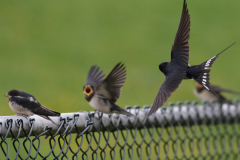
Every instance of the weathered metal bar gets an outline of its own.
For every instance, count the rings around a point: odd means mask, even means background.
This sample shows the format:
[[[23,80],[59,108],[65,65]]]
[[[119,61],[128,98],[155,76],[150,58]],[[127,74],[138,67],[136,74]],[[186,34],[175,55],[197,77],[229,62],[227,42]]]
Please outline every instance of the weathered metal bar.
[[[128,117],[124,115],[112,114],[113,115],[103,114],[102,117],[99,113],[89,112],[61,113],[61,118],[51,117],[51,118],[57,125],[53,124],[52,122],[45,119],[36,115],[32,116],[28,119],[20,116],[0,116],[0,133],[2,137],[15,137],[13,136],[25,137],[26,135],[23,130],[19,128],[20,118],[22,121],[22,127],[28,134],[32,125],[32,131],[31,135],[34,135],[33,132],[37,135],[42,134],[47,128],[52,134],[65,133],[69,132],[74,133],[79,133],[85,130],[86,128],[90,131],[94,131],[93,127],[97,128],[98,131],[102,131],[108,129],[109,131],[113,131],[117,129],[126,129],[124,128],[132,129],[136,127],[139,129],[143,127],[152,127],[153,124],[155,127],[162,126],[167,127],[171,124],[172,126],[177,125],[180,123],[183,127],[187,121],[189,126],[195,123],[204,121],[206,125],[214,120],[218,121],[220,119],[227,119],[229,123],[233,122],[240,114],[240,106],[236,103],[232,105],[225,104],[221,105],[213,103],[204,103],[203,105],[199,105],[195,103],[191,104],[187,102],[183,107],[181,102],[176,105],[178,106],[174,106],[171,103],[169,107],[163,107],[159,109],[156,113],[149,117],[147,121],[143,122],[144,117],[147,113],[148,107],[143,107],[145,108],[141,110],[139,106],[135,106],[134,109],[130,109],[130,106],[125,108],[137,117]],[[35,121],[30,124],[30,120],[35,119]],[[44,135],[49,134],[47,131]],[[11,128],[11,132],[9,131],[9,127]],[[75,123],[76,127],[72,125]]]

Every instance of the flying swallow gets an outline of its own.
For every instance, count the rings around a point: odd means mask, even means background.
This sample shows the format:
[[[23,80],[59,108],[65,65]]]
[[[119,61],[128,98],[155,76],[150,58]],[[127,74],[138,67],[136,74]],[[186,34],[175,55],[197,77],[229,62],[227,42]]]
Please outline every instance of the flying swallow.
[[[126,71],[124,66],[121,62],[116,65],[105,79],[104,80],[105,75],[102,74],[102,71],[99,71],[99,67],[95,66],[91,67],[87,77],[86,83],[83,88],[83,92],[85,96],[85,98],[93,108],[104,113],[116,113],[123,114],[129,116],[134,116],[134,115],[128,112],[117,105],[115,104],[118,99],[119,99],[121,92],[121,88],[122,88],[126,78]]]
[[[218,86],[212,85],[209,86],[211,90],[214,94],[213,94],[208,90],[202,85],[197,82],[195,84],[194,92],[195,96],[201,100],[206,101],[219,101],[219,99],[214,95],[216,95],[221,98],[222,102],[230,104],[232,104],[232,102],[222,95],[221,92],[224,92],[234,94],[240,94],[240,92],[238,92],[222,88]]]
[[[14,89],[12,90],[11,90],[5,95],[8,99],[8,102],[11,109],[16,113],[20,116],[24,116],[26,118],[35,114],[49,120],[55,124],[49,117],[50,116],[55,116],[59,117],[60,115],[60,113],[53,111],[47,108],[39,103],[34,96],[25,92]]]
[[[210,85],[209,78],[210,68],[215,60],[221,53],[236,43],[234,43],[224,50],[215,56],[204,62],[199,65],[192,66],[188,64],[189,56],[189,45],[188,41],[190,36],[190,16],[187,7],[186,0],[184,0],[182,13],[180,22],[172,48],[171,53],[171,62],[162,62],[159,66],[160,71],[166,76],[166,78],[161,87],[154,101],[150,110],[147,114],[144,120],[149,116],[158,110],[163,104],[179,86],[183,79],[193,79],[199,83],[205,88],[214,94],[210,89]]]

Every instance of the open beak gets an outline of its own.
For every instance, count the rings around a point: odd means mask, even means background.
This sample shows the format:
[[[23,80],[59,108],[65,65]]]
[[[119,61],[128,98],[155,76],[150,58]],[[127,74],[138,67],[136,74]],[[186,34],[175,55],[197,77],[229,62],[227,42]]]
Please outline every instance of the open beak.
[[[92,88],[88,85],[84,88],[84,93],[86,96],[90,96],[93,92]]]

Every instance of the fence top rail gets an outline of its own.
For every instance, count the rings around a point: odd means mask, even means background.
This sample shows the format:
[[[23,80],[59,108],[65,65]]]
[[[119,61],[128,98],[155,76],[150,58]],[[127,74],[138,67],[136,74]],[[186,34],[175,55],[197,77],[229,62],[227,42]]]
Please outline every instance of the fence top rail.
[[[57,125],[54,124],[50,121],[36,115],[32,116],[28,119],[21,116],[0,116],[0,137],[5,138],[10,137],[14,137],[16,138],[33,136],[52,135],[72,133],[83,134],[87,131],[96,131],[94,130],[102,131],[106,130],[111,131],[129,129],[139,129],[145,127],[151,128],[154,124],[155,127],[167,127],[171,124],[172,125],[177,125],[180,123],[185,126],[188,121],[188,125],[192,125],[196,122],[203,121],[207,124],[214,119],[216,120],[221,119],[228,119],[230,123],[238,116],[240,115],[240,106],[237,100],[231,105],[225,104],[221,105],[214,102],[210,103],[205,102],[201,105],[199,105],[195,102],[191,103],[188,100],[184,105],[179,101],[175,107],[173,103],[169,103],[169,107],[161,107],[156,113],[152,115],[144,122],[142,122],[146,114],[149,109],[149,106],[145,106],[141,109],[140,106],[134,106],[132,109],[130,106],[126,106],[126,110],[127,110],[136,116],[134,117],[128,117],[124,115],[112,114],[102,114],[98,112],[88,112],[62,113],[60,117],[50,117]]]

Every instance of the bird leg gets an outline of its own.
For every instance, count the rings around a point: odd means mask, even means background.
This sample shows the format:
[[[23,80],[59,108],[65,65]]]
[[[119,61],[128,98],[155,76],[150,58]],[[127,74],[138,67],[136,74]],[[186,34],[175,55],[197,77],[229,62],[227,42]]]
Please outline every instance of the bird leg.
[[[103,116],[103,112],[98,112],[98,115],[101,120]]]
[[[103,112],[100,112],[99,110],[95,110],[94,116],[96,113],[97,117],[96,117],[98,120],[101,120],[102,117],[103,115]],[[95,116],[94,117],[95,117]]]

